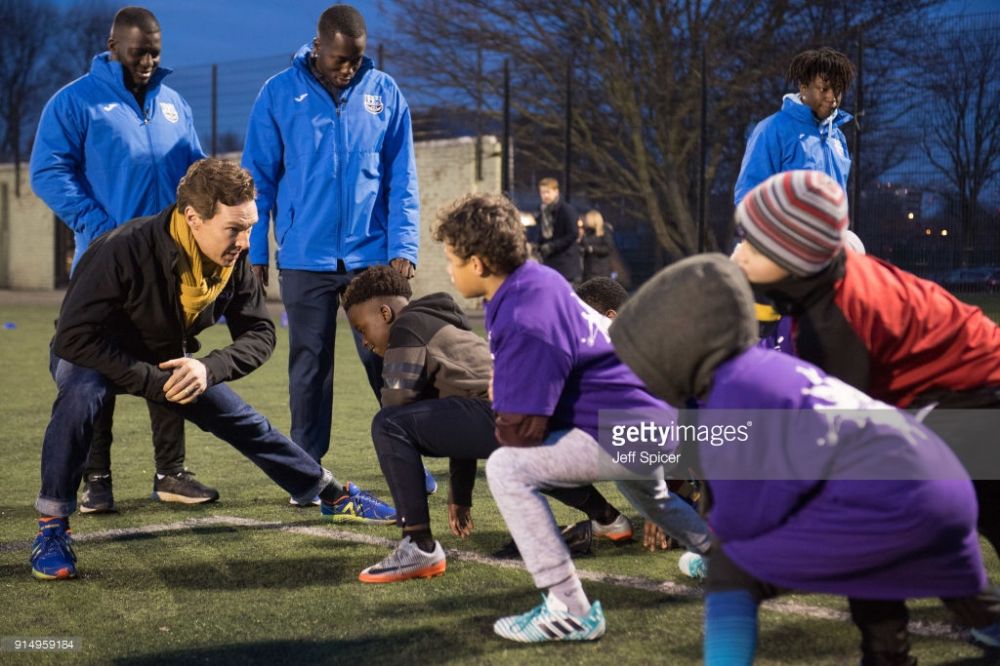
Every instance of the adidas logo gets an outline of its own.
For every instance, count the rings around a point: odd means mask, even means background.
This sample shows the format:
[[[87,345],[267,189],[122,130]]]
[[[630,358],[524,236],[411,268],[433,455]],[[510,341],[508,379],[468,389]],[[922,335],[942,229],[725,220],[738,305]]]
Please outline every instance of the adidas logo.
[[[560,620],[550,620],[539,624],[539,628],[550,638],[554,640],[558,640],[578,631],[583,631],[584,627],[571,618],[567,617]]]

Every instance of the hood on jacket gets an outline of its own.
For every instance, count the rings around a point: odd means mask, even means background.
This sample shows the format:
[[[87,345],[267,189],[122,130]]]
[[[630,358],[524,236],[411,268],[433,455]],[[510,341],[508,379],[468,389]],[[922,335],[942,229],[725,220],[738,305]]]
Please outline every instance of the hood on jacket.
[[[303,70],[312,77],[315,78],[309,65],[309,58],[312,52],[312,43],[308,42],[298,50],[293,58],[293,66]],[[370,57],[366,56],[362,56],[362,62],[350,83],[345,89],[353,87],[363,76],[369,70],[374,69],[374,63]]]
[[[420,298],[412,300],[400,313],[417,314],[433,317],[443,322],[464,330],[471,330],[466,316],[459,306],[449,294],[444,292],[436,292]]]
[[[652,278],[625,304],[610,328],[610,335],[617,354],[646,385],[651,392],[675,406],[684,406],[689,398],[704,398],[709,391],[716,368],[729,359],[754,345],[758,340],[754,298],[750,285],[736,264],[720,253],[693,256],[665,268]],[[684,323],[676,321],[683,316]]]
[[[96,55],[92,60],[90,73],[100,80],[131,96],[130,92],[125,88],[123,69],[120,62],[112,61],[110,51],[106,51]],[[154,90],[163,80],[168,75],[174,70],[159,65],[154,71],[145,89],[147,91]]]
[[[828,118],[821,121],[817,120],[810,107],[802,102],[799,93],[787,93],[783,98],[781,112],[788,114],[800,122],[806,123],[812,126],[820,126],[839,127],[853,120],[853,116],[840,108],[835,109],[833,113]]]

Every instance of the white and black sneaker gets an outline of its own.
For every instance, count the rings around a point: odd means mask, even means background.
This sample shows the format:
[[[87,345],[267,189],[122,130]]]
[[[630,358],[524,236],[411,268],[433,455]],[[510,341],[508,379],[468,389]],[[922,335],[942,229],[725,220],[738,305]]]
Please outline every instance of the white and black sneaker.
[[[431,578],[445,573],[446,567],[446,557],[444,551],[439,542],[435,541],[433,552],[428,553],[420,549],[411,538],[408,536],[401,540],[394,551],[380,562],[363,570],[359,576],[359,581],[367,583],[386,583],[399,582],[414,578]]]
[[[112,488],[112,481],[111,472],[105,473],[91,473],[86,476],[85,488],[81,498],[79,509],[80,513],[107,513],[116,512]]]
[[[565,605],[552,594],[544,595],[540,605],[523,614],[505,617],[495,621],[494,630],[497,635],[510,640],[520,642],[573,641],[588,641],[598,639],[605,634],[606,624],[601,604],[596,600],[585,615],[579,616],[570,613]]]

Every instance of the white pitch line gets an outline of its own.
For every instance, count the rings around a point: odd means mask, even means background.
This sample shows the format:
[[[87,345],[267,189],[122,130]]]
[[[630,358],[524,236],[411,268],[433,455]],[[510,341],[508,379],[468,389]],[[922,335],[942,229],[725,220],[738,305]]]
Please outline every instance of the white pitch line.
[[[262,521],[240,517],[219,515],[187,519],[170,523],[149,525],[141,527],[109,529],[73,536],[74,543],[102,542],[135,536],[184,531],[209,526],[229,526],[259,529],[273,529],[295,534],[333,540],[391,548],[398,544],[397,540],[334,528],[298,526],[276,521]],[[661,593],[676,597],[695,598],[703,595],[702,588],[666,581],[658,581],[640,577],[608,574],[577,568],[577,574],[581,579],[631,589]],[[794,601],[775,599],[762,604],[766,609],[778,613],[831,621],[850,622],[850,615],[843,611],[809,605]],[[965,641],[965,633],[959,628],[945,623],[911,620],[909,626],[910,633],[927,637]],[[447,549],[447,556],[451,559],[507,569],[524,569],[522,561],[500,559],[470,551]],[[0,545],[0,552],[11,552],[30,548],[29,542],[12,542]]]

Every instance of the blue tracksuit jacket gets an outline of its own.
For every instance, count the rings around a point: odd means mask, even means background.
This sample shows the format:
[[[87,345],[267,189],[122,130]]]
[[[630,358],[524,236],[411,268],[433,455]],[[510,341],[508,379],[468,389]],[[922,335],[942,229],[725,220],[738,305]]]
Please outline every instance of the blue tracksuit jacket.
[[[784,97],[781,110],[757,124],[748,141],[740,172],[735,186],[734,201],[736,206],[748,192],[772,175],[791,170],[806,169],[824,172],[835,180],[846,190],[851,163],[846,138],[840,127],[854,118],[839,108],[825,121],[817,121],[810,107],[800,102],[798,94],[789,94]]]
[[[144,108],[140,108],[134,96],[125,87],[121,65],[104,52],[94,57],[89,73],[63,87],[46,103],[39,122],[30,163],[31,188],[75,233],[76,246],[73,267],[95,237],[134,218],[156,213],[175,202],[178,182],[191,164],[205,156],[196,133],[190,107],[178,93],[161,82],[172,70],[160,67],[154,72],[146,91]]]
[[[302,46],[290,67],[265,82],[252,109],[244,148],[243,165],[254,175],[260,220],[251,233],[250,262],[256,266],[269,263],[268,221],[273,215],[278,268],[314,271],[336,271],[341,260],[349,271],[402,257],[416,264],[419,240],[419,199],[409,106],[392,78],[375,68],[367,57],[349,86],[341,91],[339,104],[309,70],[310,45]]]

